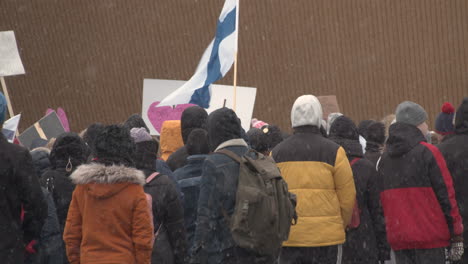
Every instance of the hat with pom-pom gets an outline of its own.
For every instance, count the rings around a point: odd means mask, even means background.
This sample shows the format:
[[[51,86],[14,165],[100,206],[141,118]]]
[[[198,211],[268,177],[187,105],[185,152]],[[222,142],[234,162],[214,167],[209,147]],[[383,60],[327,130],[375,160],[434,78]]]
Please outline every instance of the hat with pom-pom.
[[[435,129],[438,134],[442,135],[446,135],[453,134],[455,129],[453,124],[455,109],[451,103],[447,102],[445,102],[442,107],[442,111],[437,117],[435,123]]]

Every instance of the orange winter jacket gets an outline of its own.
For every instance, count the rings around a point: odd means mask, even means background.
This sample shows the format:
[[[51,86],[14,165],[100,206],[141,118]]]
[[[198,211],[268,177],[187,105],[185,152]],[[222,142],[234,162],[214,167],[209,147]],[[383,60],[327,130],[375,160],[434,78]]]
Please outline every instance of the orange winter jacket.
[[[153,228],[145,195],[142,187],[145,183],[145,178],[142,172],[135,169],[122,166],[106,166],[94,163],[80,166],[70,177],[77,186],[74,192],[68,214],[63,238],[66,244],[67,255],[71,264],[88,263],[104,264],[113,263],[140,264],[150,264],[152,250]]]

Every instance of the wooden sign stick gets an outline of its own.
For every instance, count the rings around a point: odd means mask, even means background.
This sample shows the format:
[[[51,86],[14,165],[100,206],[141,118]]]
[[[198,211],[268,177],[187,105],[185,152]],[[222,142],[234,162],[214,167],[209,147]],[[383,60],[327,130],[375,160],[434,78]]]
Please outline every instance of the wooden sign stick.
[[[234,84],[233,82],[234,90],[233,105],[233,109],[235,113],[236,112],[237,100],[237,67],[238,53],[236,50],[234,61]]]
[[[9,112],[10,118],[14,116],[14,114],[10,99],[7,87],[5,81],[4,77],[0,77],[0,81],[3,91],[4,94],[6,98],[7,102],[8,110]]]

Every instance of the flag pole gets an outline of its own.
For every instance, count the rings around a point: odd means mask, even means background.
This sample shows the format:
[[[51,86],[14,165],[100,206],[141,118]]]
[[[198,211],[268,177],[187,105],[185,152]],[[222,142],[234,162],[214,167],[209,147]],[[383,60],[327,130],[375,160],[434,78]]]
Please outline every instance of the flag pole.
[[[238,54],[236,50],[234,61],[234,84],[233,82],[234,90],[233,105],[233,109],[235,113],[236,112],[237,104],[237,62],[238,58],[237,54]]]
[[[235,113],[237,109],[237,73],[238,53],[238,43],[239,23],[239,0],[236,0],[236,19],[235,23],[236,23],[235,27],[236,33],[236,43],[235,45],[236,49],[234,57],[234,78],[233,83],[234,89],[233,108],[233,109]]]
[[[0,82],[6,99],[9,113],[10,117],[10,118],[14,116],[14,114],[10,99],[7,87],[5,81],[4,77],[0,77]]]

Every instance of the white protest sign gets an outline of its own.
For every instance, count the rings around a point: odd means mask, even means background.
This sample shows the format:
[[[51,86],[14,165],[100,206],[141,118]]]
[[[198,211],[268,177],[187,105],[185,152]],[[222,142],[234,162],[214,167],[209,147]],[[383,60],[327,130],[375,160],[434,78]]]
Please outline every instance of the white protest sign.
[[[145,122],[150,129],[152,135],[159,135],[158,130],[164,121],[168,118],[179,116],[187,106],[181,105],[172,110],[167,110],[168,107],[157,107],[157,102],[159,102],[171,93],[183,85],[186,81],[173,80],[151,79],[144,79],[143,88],[142,116]],[[241,120],[243,128],[247,131],[250,129],[250,123],[252,118],[256,95],[256,88],[237,86],[237,92],[236,113]],[[211,95],[210,108],[206,111],[210,113],[217,109],[222,108],[224,105],[229,108],[233,109],[234,90],[234,86],[224,85],[211,85]]]
[[[10,76],[15,75],[24,74],[25,72],[18,50],[14,33],[13,31],[2,31],[0,34],[0,77]]]

